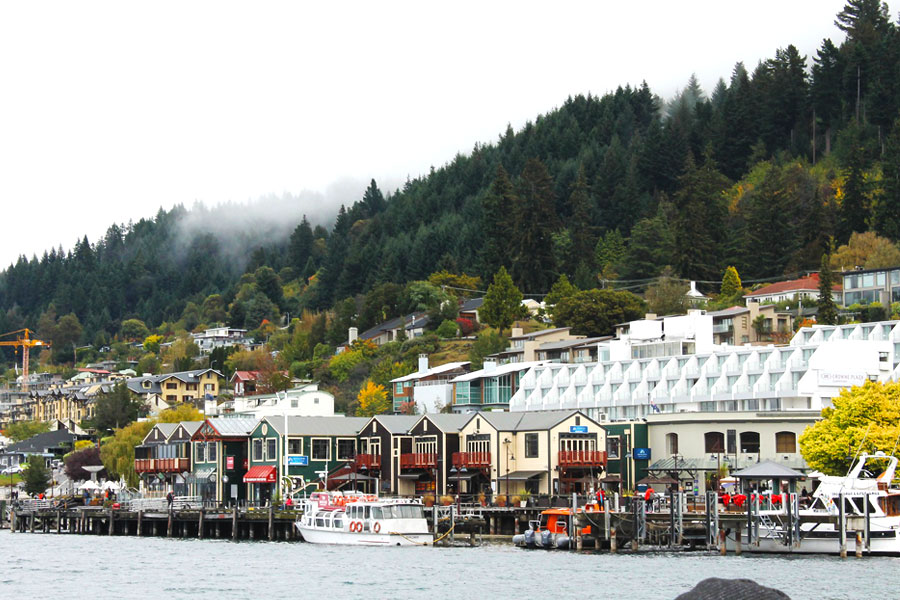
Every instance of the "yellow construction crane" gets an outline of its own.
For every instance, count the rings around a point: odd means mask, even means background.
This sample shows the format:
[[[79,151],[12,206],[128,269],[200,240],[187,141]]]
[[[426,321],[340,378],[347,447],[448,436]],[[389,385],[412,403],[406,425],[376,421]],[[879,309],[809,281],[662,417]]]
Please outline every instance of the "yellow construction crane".
[[[1,338],[18,334],[25,334],[12,341],[0,341],[0,347],[5,346],[22,347],[23,351],[23,391],[28,391],[29,361],[29,355],[31,347],[48,347],[52,344],[48,342],[32,338],[30,334],[34,333],[29,329],[25,328],[0,335]]]

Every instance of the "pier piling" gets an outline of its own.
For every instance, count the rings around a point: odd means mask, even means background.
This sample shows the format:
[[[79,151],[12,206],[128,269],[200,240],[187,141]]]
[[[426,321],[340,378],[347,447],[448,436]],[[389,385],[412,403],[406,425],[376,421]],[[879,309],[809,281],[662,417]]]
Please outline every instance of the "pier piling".
[[[274,507],[270,504],[268,508],[268,540],[273,542],[274,536]]]
[[[199,511],[198,526],[198,539],[204,539],[204,510],[202,506]]]
[[[238,508],[234,507],[233,511],[232,524],[232,540],[237,542],[238,536]]]
[[[610,530],[610,554],[616,554],[617,552],[616,531],[615,527]]]
[[[856,558],[862,558],[863,554],[863,549],[862,540],[863,536],[861,531],[857,530],[855,540],[855,554]]]
[[[742,553],[742,537],[741,524],[739,521],[736,525],[735,550],[735,555],[739,557]]]

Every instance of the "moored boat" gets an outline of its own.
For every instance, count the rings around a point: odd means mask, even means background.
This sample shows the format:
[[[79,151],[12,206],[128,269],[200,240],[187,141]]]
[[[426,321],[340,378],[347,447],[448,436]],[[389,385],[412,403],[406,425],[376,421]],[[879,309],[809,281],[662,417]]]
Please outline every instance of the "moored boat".
[[[744,550],[752,552],[816,554],[839,554],[841,550],[841,537],[840,522],[842,501],[847,552],[855,552],[858,538],[864,554],[900,555],[900,490],[892,484],[898,461],[896,457],[878,452],[872,455],[862,454],[845,477],[818,475],[819,484],[812,495],[809,507],[793,509],[800,519],[791,520],[787,517],[789,508],[785,505],[777,509],[756,511],[759,524],[758,531],[751,540],[746,530],[741,534]],[[795,493],[786,497],[786,505],[799,506]],[[734,549],[733,533],[727,540],[727,548]],[[879,475],[873,475],[886,461],[887,465]]]
[[[304,540],[311,543],[328,544],[382,546],[430,545],[434,537],[429,533],[422,503],[408,499],[380,499],[375,496],[351,493],[315,492],[308,499],[301,502],[303,513],[295,524]]]
[[[524,533],[513,536],[513,542],[516,546],[528,548],[559,549],[568,549],[574,536],[570,535],[570,528],[574,528],[574,532],[581,535],[586,546],[592,546],[596,542],[592,526],[578,527],[578,514],[583,513],[593,513],[602,514],[602,509],[598,505],[590,504],[585,507],[577,509],[574,513],[572,508],[564,507],[547,509],[541,512],[540,519],[529,522],[529,527]]]

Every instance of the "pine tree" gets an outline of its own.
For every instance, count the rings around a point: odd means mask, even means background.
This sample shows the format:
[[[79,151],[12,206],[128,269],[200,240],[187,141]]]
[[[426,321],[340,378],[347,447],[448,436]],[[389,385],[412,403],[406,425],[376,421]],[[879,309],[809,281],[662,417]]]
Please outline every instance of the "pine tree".
[[[725,271],[722,281],[720,291],[721,298],[730,298],[734,297],[740,293],[742,289],[741,281],[737,269],[733,266],[729,266]]]
[[[841,204],[839,230],[841,243],[846,243],[854,232],[862,233],[868,230],[869,208],[867,196],[868,186],[865,177],[864,151],[859,141],[854,141],[849,153],[846,176]]]
[[[290,257],[290,264],[299,272],[304,271],[308,261],[312,258],[314,239],[312,229],[307,219],[306,215],[303,215],[302,221],[295,229],[290,238],[288,250]]]
[[[508,175],[502,165],[498,165],[494,179],[488,192],[482,200],[482,226],[483,230],[482,261],[485,275],[495,273],[501,266],[512,264],[512,251],[511,246],[513,234],[513,219],[518,202]]]
[[[385,210],[387,204],[374,179],[372,179],[369,186],[364,193],[362,204],[366,218],[370,218]]]
[[[571,225],[572,251],[577,260],[573,261],[577,264],[582,261],[591,259],[592,240],[590,206],[590,198],[586,174],[583,163],[579,168],[577,177],[572,186],[569,198],[569,210],[571,217]]]
[[[504,328],[509,328],[514,320],[522,315],[522,294],[514,284],[512,279],[504,267],[501,267],[494,277],[493,282],[489,287],[479,313],[480,318],[489,325],[498,329],[501,336]]]
[[[874,207],[873,213],[873,224],[878,234],[890,239],[895,242],[900,241],[900,119],[896,119],[892,132],[887,141],[884,156],[882,160],[883,184],[882,193]]]
[[[538,159],[528,159],[517,182],[516,189],[520,202],[516,212],[515,245],[514,261],[511,266],[511,274],[519,285],[532,293],[538,293],[549,288],[554,272],[554,264],[552,234],[558,229],[558,222],[555,206],[554,183],[544,164]]]
[[[832,296],[833,276],[830,266],[830,254],[823,254],[819,275],[819,287],[818,306],[817,323],[827,325],[835,325],[838,321],[837,309]]]

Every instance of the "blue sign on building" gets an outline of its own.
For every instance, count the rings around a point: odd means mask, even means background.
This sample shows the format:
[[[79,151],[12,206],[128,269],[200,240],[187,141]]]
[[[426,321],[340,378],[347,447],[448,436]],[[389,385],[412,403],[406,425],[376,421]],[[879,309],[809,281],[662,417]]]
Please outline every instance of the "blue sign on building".
[[[637,448],[637,447],[633,449],[633,459],[638,460],[651,460],[651,448]]]
[[[583,434],[589,433],[588,432],[588,427],[586,426],[576,426],[572,425],[574,426],[570,426],[570,433]]]
[[[309,460],[308,456],[302,455],[296,455],[292,456],[288,456],[288,466],[309,466]]]

